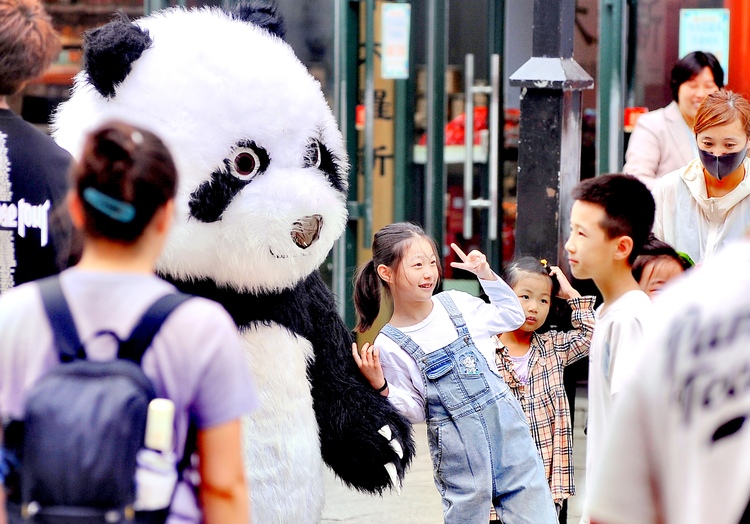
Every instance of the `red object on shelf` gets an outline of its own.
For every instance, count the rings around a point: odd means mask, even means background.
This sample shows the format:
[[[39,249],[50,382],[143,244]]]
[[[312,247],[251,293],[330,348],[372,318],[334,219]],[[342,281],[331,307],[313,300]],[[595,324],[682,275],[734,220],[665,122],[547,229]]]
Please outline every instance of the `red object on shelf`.
[[[626,107],[624,110],[624,128],[627,130],[632,130],[634,127],[639,116],[649,111],[648,107]]]
[[[465,140],[465,113],[461,113],[446,124],[445,129],[445,145],[463,145]],[[488,108],[484,106],[478,106],[474,108],[474,120],[473,124],[474,134],[474,144],[477,145],[481,144],[481,137],[478,131],[484,130],[488,129]],[[427,137],[424,133],[419,140],[419,145],[426,145],[427,141]]]

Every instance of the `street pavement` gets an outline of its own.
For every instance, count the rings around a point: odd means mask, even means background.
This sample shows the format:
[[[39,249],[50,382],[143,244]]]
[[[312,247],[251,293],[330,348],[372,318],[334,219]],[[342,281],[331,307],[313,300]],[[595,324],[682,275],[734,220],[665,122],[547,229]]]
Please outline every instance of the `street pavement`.
[[[414,435],[417,448],[416,456],[405,478],[400,496],[393,491],[382,496],[366,495],[346,487],[327,468],[325,481],[326,501],[322,520],[323,524],[345,523],[350,524],[440,524],[442,520],[441,500],[433,482],[431,461],[426,436],[426,425],[418,424],[414,426]],[[569,499],[568,524],[579,524],[585,484],[585,450],[586,438],[583,431],[587,410],[586,388],[577,389],[574,435],[574,461],[577,495]]]

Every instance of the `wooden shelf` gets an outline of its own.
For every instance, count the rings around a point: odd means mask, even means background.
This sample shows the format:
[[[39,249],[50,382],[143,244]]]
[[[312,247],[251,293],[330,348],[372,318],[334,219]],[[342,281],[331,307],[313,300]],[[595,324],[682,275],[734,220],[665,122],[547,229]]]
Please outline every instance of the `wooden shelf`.
[[[444,148],[444,164],[454,164],[463,163],[466,156],[466,150],[464,145],[446,145]],[[483,164],[487,163],[488,155],[488,148],[484,145],[473,145],[472,158],[474,163]],[[426,164],[427,158],[427,147],[422,145],[415,145],[413,151],[413,160],[415,164]]]

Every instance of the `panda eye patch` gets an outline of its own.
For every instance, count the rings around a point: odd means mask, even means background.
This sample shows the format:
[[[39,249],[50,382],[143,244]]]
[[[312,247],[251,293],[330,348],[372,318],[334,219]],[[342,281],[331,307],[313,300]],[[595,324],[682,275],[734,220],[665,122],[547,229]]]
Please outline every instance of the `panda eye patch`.
[[[318,140],[313,139],[308,146],[307,151],[305,157],[305,167],[320,168],[322,160],[321,145]]]
[[[316,139],[311,139],[308,144],[304,159],[304,167],[317,169],[323,172],[328,179],[332,187],[339,191],[345,191],[345,186],[338,171],[334,157],[325,144]]]
[[[223,159],[222,166],[211,173],[211,178],[201,183],[190,195],[189,207],[191,216],[202,222],[209,223],[218,221],[235,196],[258,176],[264,173],[270,165],[270,158],[265,149],[257,145],[254,141],[243,140],[236,143],[231,149],[228,155]]]

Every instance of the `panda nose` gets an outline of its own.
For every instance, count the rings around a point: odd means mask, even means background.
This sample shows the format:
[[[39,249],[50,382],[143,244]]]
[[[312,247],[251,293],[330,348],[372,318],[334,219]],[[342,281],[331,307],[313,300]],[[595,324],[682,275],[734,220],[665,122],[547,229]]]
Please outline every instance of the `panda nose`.
[[[296,245],[305,250],[318,240],[323,221],[322,216],[317,214],[310,216],[304,217],[297,220],[293,223],[291,234],[292,239]]]

